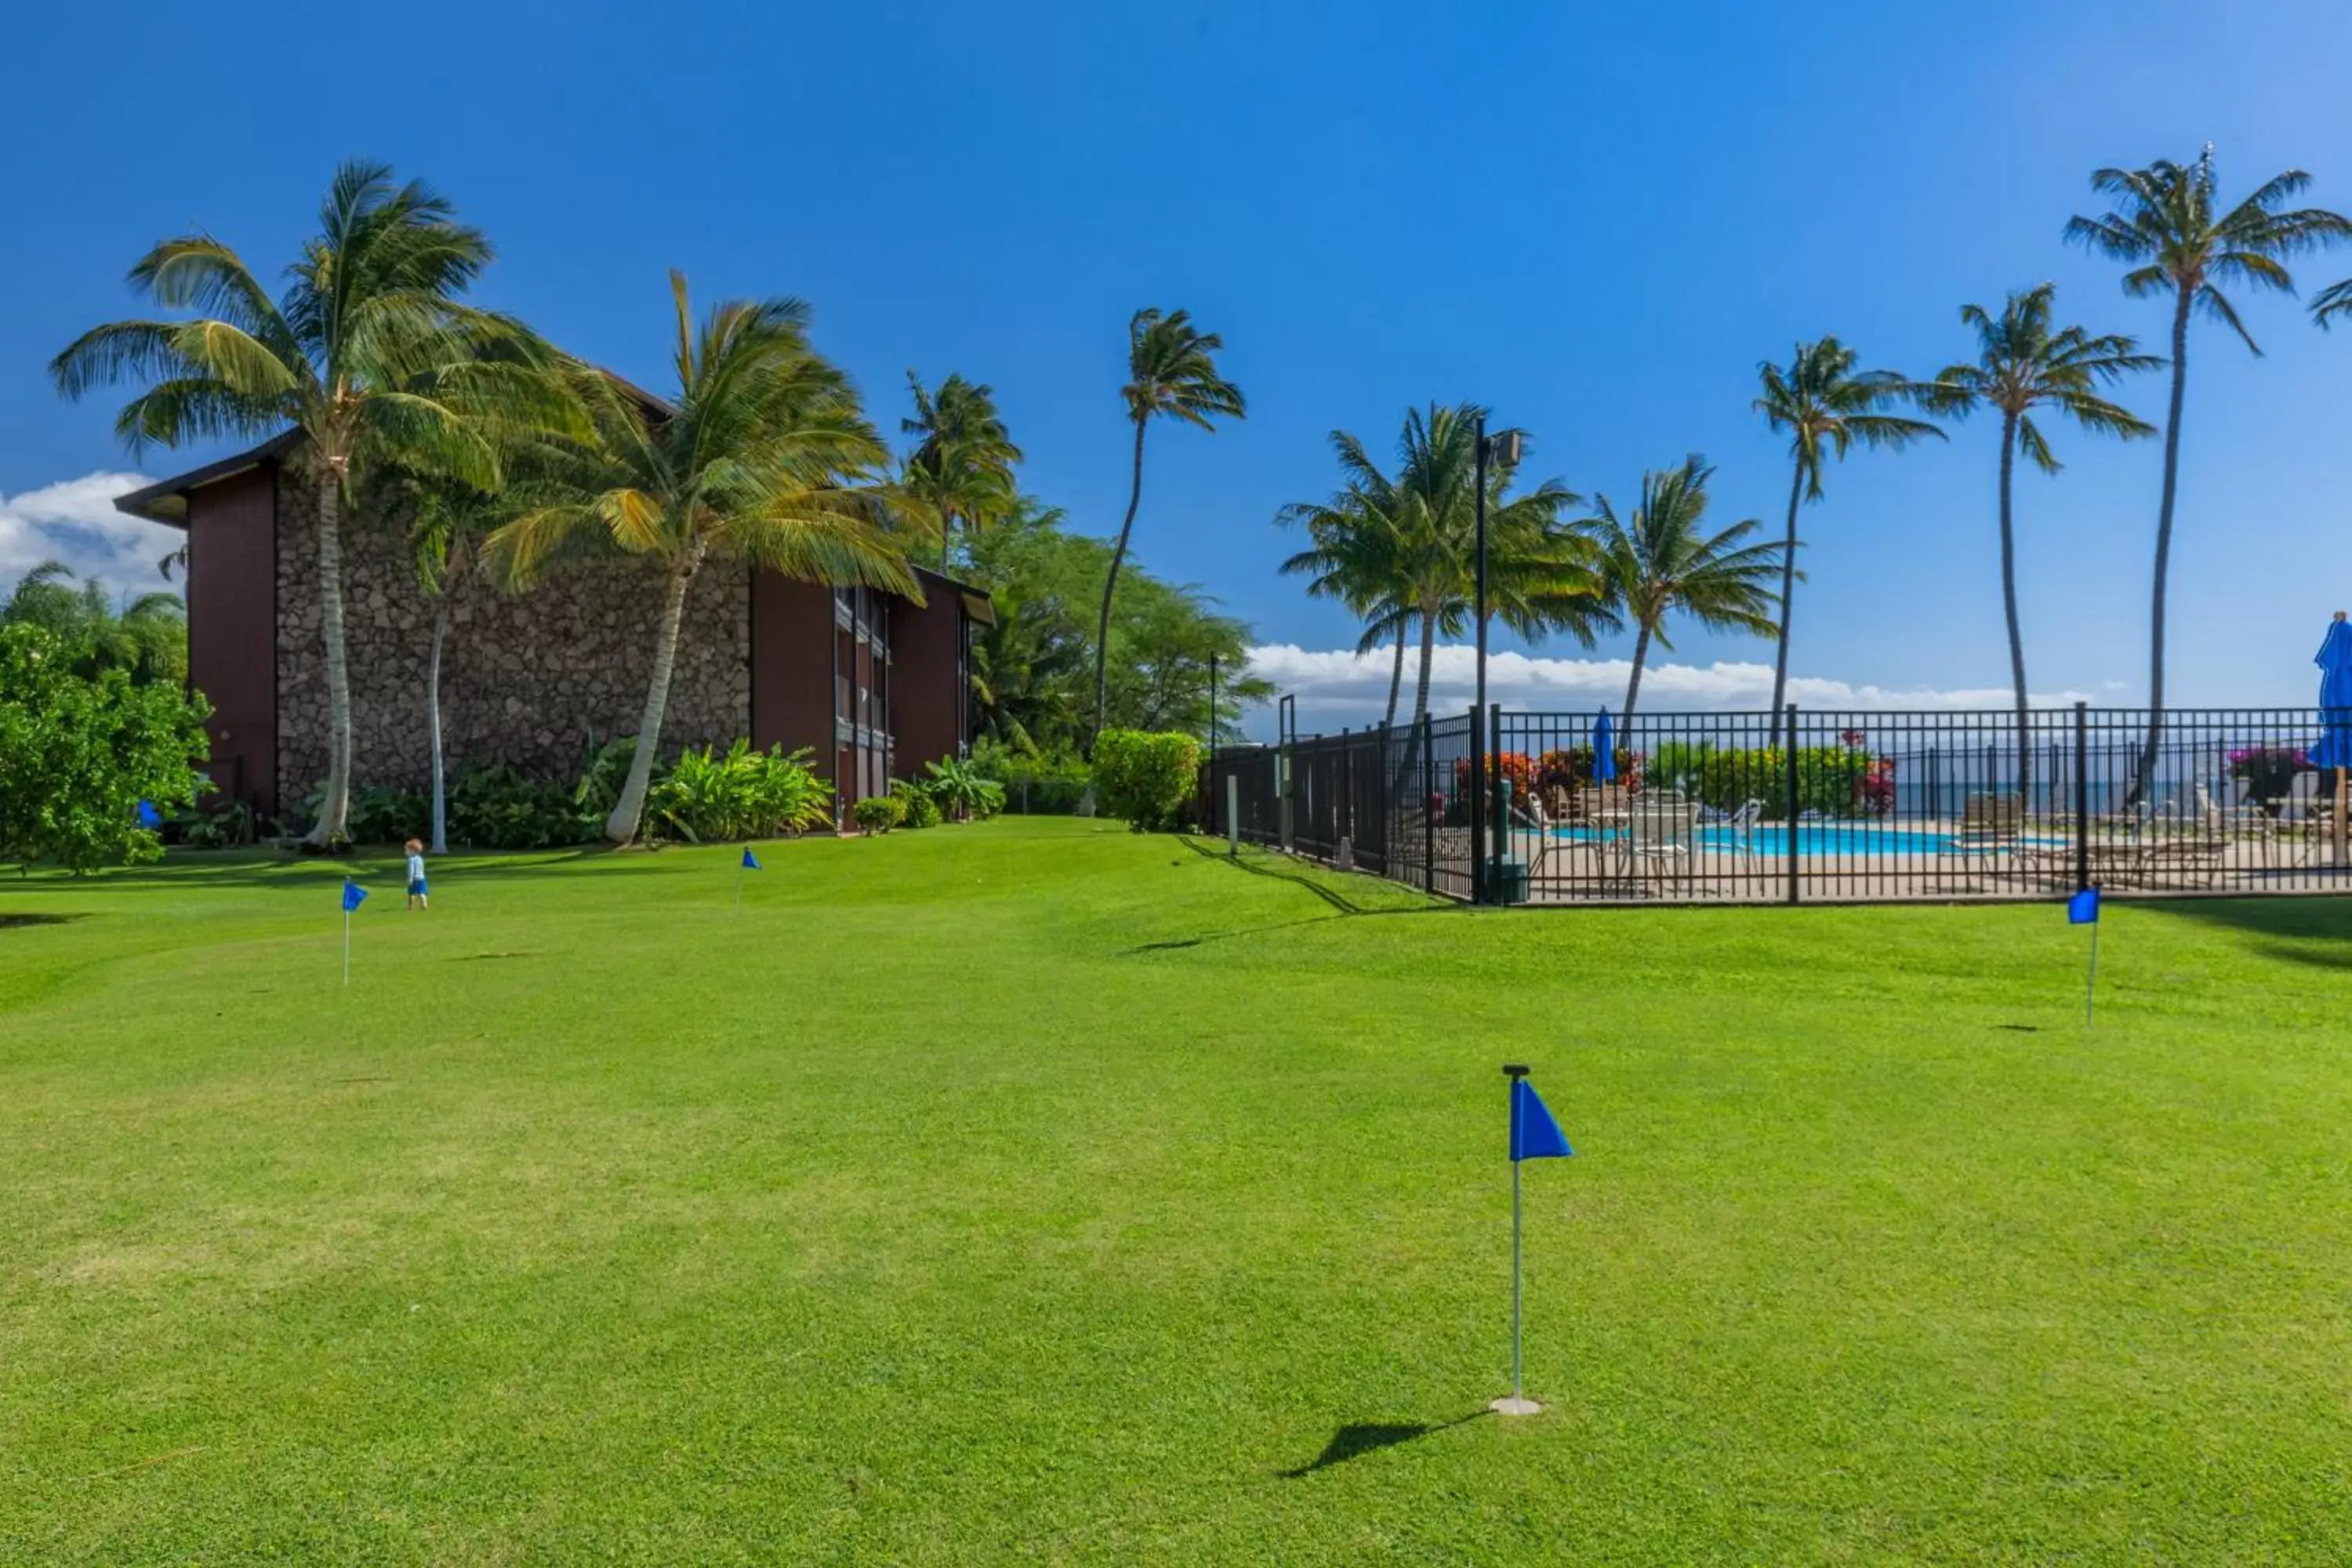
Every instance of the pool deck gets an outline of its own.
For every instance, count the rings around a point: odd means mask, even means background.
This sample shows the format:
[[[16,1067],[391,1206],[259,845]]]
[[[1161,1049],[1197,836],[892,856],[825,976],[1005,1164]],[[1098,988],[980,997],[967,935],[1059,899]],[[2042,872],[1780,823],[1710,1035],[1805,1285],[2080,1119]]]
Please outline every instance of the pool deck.
[[[2076,846],[2053,833],[1995,848],[1917,847],[1913,835],[1948,839],[1958,825],[1922,818],[1896,824],[1905,837],[1848,850],[1801,852],[1795,858],[1797,902],[2015,900],[2061,898],[2077,886]],[[1571,839],[1532,828],[1513,828],[1508,854],[1530,866],[1529,903],[1540,904],[1642,902],[1786,902],[1790,899],[1790,858],[1769,848],[1782,830],[1769,824],[1755,835],[1753,850],[1701,841],[1679,854],[1629,856],[1622,843]],[[2090,845],[2089,880],[2119,895],[2155,896],[2352,892],[2352,866],[2334,864],[2335,846],[2290,824],[2292,830],[2211,836],[2196,833],[2101,836]]]

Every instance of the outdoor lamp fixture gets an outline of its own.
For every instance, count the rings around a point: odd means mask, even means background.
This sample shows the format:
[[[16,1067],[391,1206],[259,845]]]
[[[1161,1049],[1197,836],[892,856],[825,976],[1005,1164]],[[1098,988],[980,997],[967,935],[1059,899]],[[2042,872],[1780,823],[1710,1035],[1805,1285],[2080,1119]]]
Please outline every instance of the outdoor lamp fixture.
[[[1486,530],[1486,478],[1490,461],[1507,468],[1516,468],[1523,455],[1523,433],[1513,427],[1488,437],[1483,411],[1475,417],[1475,557],[1474,616],[1475,630],[1475,697],[1470,739],[1473,783],[1470,805],[1474,901],[1483,901],[1484,832],[1484,798],[1486,795],[1484,737],[1487,723],[1488,561]]]

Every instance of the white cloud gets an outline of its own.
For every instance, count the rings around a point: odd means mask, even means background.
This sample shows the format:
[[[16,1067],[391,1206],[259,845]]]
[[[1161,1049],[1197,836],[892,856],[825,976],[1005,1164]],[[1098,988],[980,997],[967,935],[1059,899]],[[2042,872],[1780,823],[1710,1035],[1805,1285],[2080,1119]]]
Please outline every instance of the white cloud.
[[[1378,722],[1386,701],[1393,656],[1360,658],[1348,650],[1313,650],[1281,643],[1251,649],[1251,672],[1297,696],[1302,729],[1313,731]],[[1537,658],[1513,651],[1489,655],[1488,700],[1512,708],[1538,711],[1579,711],[1622,705],[1631,665],[1626,659]],[[1663,663],[1645,666],[1639,702],[1645,712],[1762,710],[1770,703],[1773,672],[1769,664],[1719,662],[1705,666]],[[1816,710],[1945,710],[2007,708],[2014,699],[2006,688],[1948,689],[1892,688],[1792,675],[1787,700]],[[1473,700],[1475,673],[1475,648],[1460,645],[1437,647],[1432,658],[1432,710],[1458,714]],[[2063,705],[2091,699],[2088,692],[2032,692],[2035,705]],[[1409,652],[1399,710],[1410,711],[1417,654]]]
[[[112,506],[113,498],[146,485],[150,480],[136,473],[101,472],[0,498],[0,593],[43,560],[61,560],[79,576],[100,576],[110,589],[142,591],[163,585],[156,563],[185,541],[181,531],[122,513]]]

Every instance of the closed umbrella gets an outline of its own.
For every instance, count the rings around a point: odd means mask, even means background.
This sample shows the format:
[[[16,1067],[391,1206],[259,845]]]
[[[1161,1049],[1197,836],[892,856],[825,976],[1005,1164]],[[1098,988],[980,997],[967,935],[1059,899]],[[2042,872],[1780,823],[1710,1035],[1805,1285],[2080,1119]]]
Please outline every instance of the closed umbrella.
[[[1591,742],[1594,752],[1592,778],[1595,783],[1611,783],[1617,778],[1617,771],[1613,754],[1613,724],[1608,709],[1604,707],[1600,710],[1591,731]]]
[[[2310,759],[2318,767],[2336,770],[2332,836],[2335,864],[2343,865],[2347,859],[2347,769],[2352,769],[2352,624],[2347,624],[2347,612],[2337,611],[2314,662],[2323,670],[2319,699],[2323,731],[2319,742],[2311,749]]]

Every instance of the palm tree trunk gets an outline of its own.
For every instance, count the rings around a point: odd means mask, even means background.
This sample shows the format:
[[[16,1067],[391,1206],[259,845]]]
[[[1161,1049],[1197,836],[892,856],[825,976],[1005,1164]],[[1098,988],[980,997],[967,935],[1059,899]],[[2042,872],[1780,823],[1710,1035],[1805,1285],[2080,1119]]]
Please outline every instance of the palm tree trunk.
[[[329,704],[329,772],[320,815],[305,842],[323,847],[346,839],[352,758],[352,730],[341,576],[340,515],[341,476],[332,457],[319,457],[319,526],[318,545],[322,638]]]
[[[2003,595],[2013,683],[2018,749],[2017,762],[2021,810],[2031,811],[2032,760],[2026,676],[2016,593],[2012,511],[2013,461],[2019,416],[2013,411],[2004,415],[2000,468],[2000,536]]]
[[[2126,801],[2127,805],[2138,805],[2152,790],[2161,739],[2164,690],[2166,607],[2168,559],[2174,519],[2180,428],[2185,392],[2186,348],[2192,293],[2185,283],[2178,291],[2171,339],[2172,368],[2152,591],[2150,689],[2148,723],[2137,773]]]
[[[1107,576],[1097,625],[1095,677],[1095,712],[1087,747],[1090,755],[1094,737],[1101,732],[1106,718],[1108,635],[1118,576],[1128,547],[1139,503],[1146,423],[1140,416],[1136,421],[1130,500]]]
[[[431,797],[430,852],[436,856],[446,855],[446,771],[440,701],[440,679],[443,653],[449,616],[448,586],[446,582],[436,597],[435,620],[428,663],[427,718]]]
[[[606,838],[619,847],[630,844],[637,834],[659,744],[687,593],[699,563],[699,548],[693,551],[670,573],[656,644],[647,693],[630,770],[605,826]]]
[[[1433,656],[1433,640],[1437,614],[1425,606],[1420,614],[1422,630],[1413,713],[1408,740],[1392,793],[1400,795],[1410,781],[1423,744]]]
[[[1645,618],[1641,623],[1632,663],[1632,668],[1622,715],[1625,732],[1630,734],[1631,721],[1634,714],[1648,647],[1652,637],[1652,624]]]
[[[1391,684],[1384,710],[1382,728],[1384,732],[1391,729],[1400,696],[1410,622],[1409,617],[1399,616]]]
[[[942,539],[940,563],[940,572],[944,577],[949,572],[950,545],[955,518],[952,510],[943,510],[941,516]]]
[[[1805,471],[1801,459],[1796,464],[1788,509],[1784,543],[1774,687],[1771,703],[1770,744],[1778,746],[1783,720],[1790,655],[1790,629],[1793,591],[1793,567],[1798,541],[1797,523],[1803,493]]]

